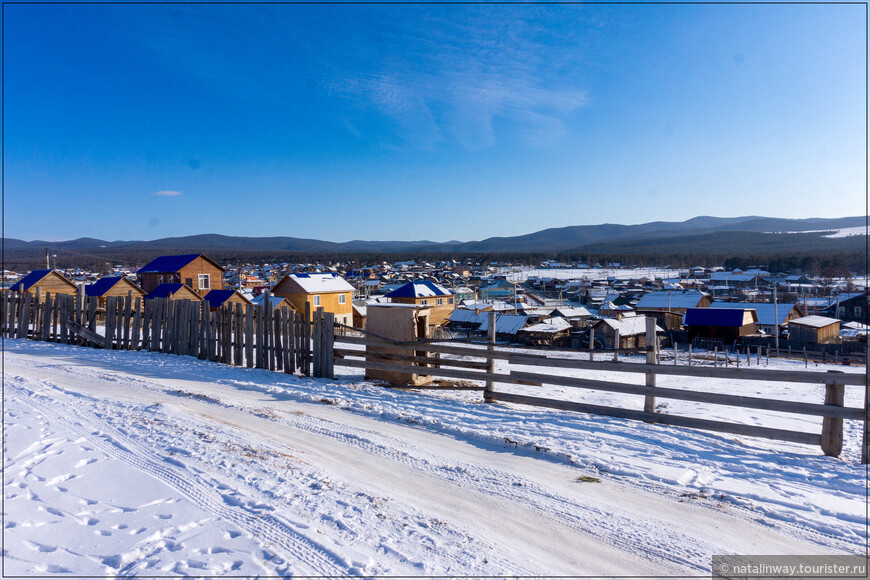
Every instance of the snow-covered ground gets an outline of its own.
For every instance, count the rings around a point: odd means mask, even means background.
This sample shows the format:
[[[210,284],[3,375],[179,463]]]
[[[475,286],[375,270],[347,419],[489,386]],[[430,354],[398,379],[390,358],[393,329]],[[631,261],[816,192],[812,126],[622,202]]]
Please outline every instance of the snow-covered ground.
[[[361,378],[361,371],[338,367],[338,380],[309,379],[155,353],[108,351],[7,339],[4,352],[4,439],[3,574],[248,576],[303,575],[645,575],[708,574],[711,554],[864,553],[866,472],[859,460],[860,424],[845,421],[845,450],[840,460],[825,457],[814,447],[512,405],[482,403],[480,393],[391,391]],[[717,381],[660,376],[658,385],[821,402],[823,387],[802,384]],[[821,419],[669,401],[661,411],[818,432]],[[641,397],[554,387],[498,386],[502,390],[640,408]],[[861,388],[847,387],[847,406],[862,405]],[[643,375],[607,372],[609,379],[637,383]],[[803,362],[771,361],[771,367],[802,369]],[[837,367],[850,373],[864,368]]]
[[[658,268],[541,268],[519,267],[502,267],[497,271],[501,274],[505,274],[508,281],[519,283],[525,282],[529,278],[552,278],[562,280],[606,280],[609,276],[621,280],[627,280],[645,277],[652,279],[661,279],[679,277],[679,270]]]
[[[831,238],[838,238],[862,235],[866,235],[867,231],[866,226],[857,226],[851,227],[833,229],[817,230],[796,231],[780,232],[767,232],[770,233],[785,233],[789,234],[804,233],[823,233],[828,232],[822,237]]]

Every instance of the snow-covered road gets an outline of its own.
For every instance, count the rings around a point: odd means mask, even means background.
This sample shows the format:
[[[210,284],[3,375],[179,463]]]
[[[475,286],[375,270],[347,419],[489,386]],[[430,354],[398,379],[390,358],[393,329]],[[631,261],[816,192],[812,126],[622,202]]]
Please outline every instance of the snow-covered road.
[[[708,573],[712,553],[837,553],[860,550],[857,543],[837,530],[803,525],[799,515],[764,520],[766,508],[755,512],[706,488],[688,494],[633,484],[590,469],[580,445],[564,453],[549,441],[565,430],[565,417],[580,424],[589,418],[550,411],[551,423],[499,405],[499,420],[514,427],[509,433],[548,442],[547,446],[509,445],[498,429],[476,430],[491,420],[492,406],[464,399],[388,391],[361,380],[324,381],[232,367],[155,353],[109,352],[7,339],[4,356],[4,574],[241,575],[668,575]],[[856,507],[847,487],[838,487],[823,509],[836,521]],[[628,455],[611,459],[629,470],[634,460]],[[686,489],[707,467],[698,465]],[[644,425],[627,426],[630,438]],[[421,401],[438,402],[428,413]],[[842,464],[852,479],[855,468]],[[795,461],[787,450],[781,461]]]

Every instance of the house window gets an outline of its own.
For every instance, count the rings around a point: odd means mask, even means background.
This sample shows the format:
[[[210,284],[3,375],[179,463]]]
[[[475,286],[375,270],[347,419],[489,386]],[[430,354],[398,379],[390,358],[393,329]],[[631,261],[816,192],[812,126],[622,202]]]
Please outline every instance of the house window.
[[[436,301],[436,305],[442,305],[443,303],[443,299],[441,298],[437,298]]]
[[[428,303],[427,299],[422,299],[421,302],[422,305],[427,305]]]
[[[318,295],[316,295],[312,297],[312,302],[313,306],[318,307],[321,305],[321,301],[320,298],[322,298]]]
[[[344,294],[339,294],[338,301],[339,304],[346,304],[346,295]]]
[[[448,304],[453,304],[453,298],[448,298]]]
[[[854,308],[855,316],[856,318],[860,318],[862,315],[862,308],[860,307],[856,307]]]
[[[164,276],[160,275],[158,277],[158,284],[160,284],[164,283]]]
[[[210,274],[198,274],[198,285],[199,289],[210,289]]]
[[[190,287],[193,288],[193,283],[192,278],[186,278],[185,280],[185,284]]]

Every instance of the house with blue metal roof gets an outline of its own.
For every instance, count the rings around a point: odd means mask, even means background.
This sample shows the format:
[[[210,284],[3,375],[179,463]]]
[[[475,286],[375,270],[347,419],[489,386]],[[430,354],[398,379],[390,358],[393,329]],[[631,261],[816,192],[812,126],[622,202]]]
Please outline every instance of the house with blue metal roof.
[[[223,289],[223,276],[226,269],[202,254],[188,254],[184,255],[161,256],[153,260],[138,270],[137,275],[140,287],[149,294],[162,283],[185,284],[201,298],[213,289]]]
[[[797,303],[776,303],[726,302],[714,301],[709,308],[722,309],[755,309],[757,317],[757,329],[761,330],[767,334],[774,336],[776,332],[780,333],[786,328],[789,321],[806,315]]]
[[[230,289],[213,289],[204,298],[209,304],[211,310],[216,310],[229,304],[231,308],[235,308],[234,304],[239,304],[244,307],[252,303],[238,291]]]
[[[203,301],[202,297],[185,284],[177,283],[164,283],[159,285],[145,296],[146,301],[156,298],[167,298],[171,300],[184,300]]]
[[[415,304],[432,306],[429,317],[429,326],[441,326],[447,323],[455,307],[455,298],[451,292],[439,284],[429,281],[411,281],[385,295],[392,303]]]
[[[107,297],[126,297],[129,293],[132,299],[139,298],[144,298],[146,294],[140,287],[128,279],[120,276],[115,277],[104,277],[92,284],[85,286],[85,295],[89,297],[97,297],[99,308],[105,308]]]
[[[53,295],[60,294],[74,295],[77,290],[77,286],[54,269],[44,269],[40,270],[34,270],[10,286],[9,290],[23,294],[39,292],[43,298],[48,292]]]
[[[684,323],[687,327],[690,341],[697,337],[712,339],[717,339],[729,344],[745,336],[757,333],[758,318],[755,310],[747,308],[718,308],[707,307],[703,308],[690,308],[686,311]]]
[[[710,295],[698,290],[667,291],[656,291],[645,294],[638,301],[634,308],[640,313],[647,312],[674,312],[684,314],[688,308],[699,308],[708,307],[712,302]]]

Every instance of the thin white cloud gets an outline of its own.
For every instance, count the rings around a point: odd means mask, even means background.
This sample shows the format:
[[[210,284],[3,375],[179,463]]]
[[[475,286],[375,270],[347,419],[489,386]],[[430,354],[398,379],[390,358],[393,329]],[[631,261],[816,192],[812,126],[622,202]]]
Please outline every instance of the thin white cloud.
[[[153,195],[159,196],[172,197],[177,197],[182,195],[181,191],[169,190],[162,190],[154,193]]]

